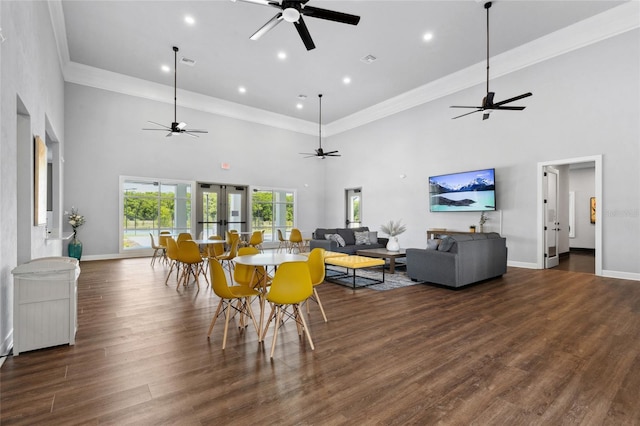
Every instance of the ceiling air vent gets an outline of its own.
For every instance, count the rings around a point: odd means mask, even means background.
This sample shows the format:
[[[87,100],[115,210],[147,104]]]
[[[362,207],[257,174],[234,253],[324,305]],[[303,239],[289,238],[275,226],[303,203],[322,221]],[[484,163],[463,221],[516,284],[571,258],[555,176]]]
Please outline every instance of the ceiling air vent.
[[[180,61],[180,63],[190,66],[194,66],[196,62],[197,61],[184,57],[182,57]]]
[[[374,56],[372,55],[368,55],[362,58],[361,57],[361,61],[365,63],[370,64],[377,60],[378,59]]]

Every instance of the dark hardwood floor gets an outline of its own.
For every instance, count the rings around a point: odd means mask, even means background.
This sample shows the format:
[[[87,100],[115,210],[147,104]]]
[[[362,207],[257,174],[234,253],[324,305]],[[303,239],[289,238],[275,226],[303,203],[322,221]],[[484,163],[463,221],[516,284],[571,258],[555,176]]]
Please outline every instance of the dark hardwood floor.
[[[328,283],[318,287],[329,321],[324,323],[317,305],[312,305],[308,323],[316,348],[313,352],[290,321],[285,324],[272,361],[269,356],[272,331],[267,334],[266,345],[258,344],[252,327],[240,334],[235,326],[230,330],[226,350],[221,350],[223,324],[217,324],[209,342],[205,334],[218,301],[204,284],[199,292],[194,286],[176,291],[173,277],[165,287],[163,266],[149,267],[149,259],[82,262],[79,283],[79,327],[75,344],[9,356],[0,370],[1,425],[114,424],[154,425],[159,424],[199,425],[203,424],[354,425],[384,424],[625,425],[640,424],[640,283],[560,270],[532,270],[511,268],[504,277],[456,291],[422,284],[388,291],[356,290]]]

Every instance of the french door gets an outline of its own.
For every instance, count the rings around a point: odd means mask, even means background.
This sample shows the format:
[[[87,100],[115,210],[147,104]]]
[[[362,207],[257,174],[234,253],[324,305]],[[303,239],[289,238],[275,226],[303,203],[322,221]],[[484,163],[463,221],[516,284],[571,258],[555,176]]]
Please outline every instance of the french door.
[[[240,232],[247,230],[247,187],[241,186],[200,183],[197,185],[196,208],[196,231],[197,235],[205,239],[213,235],[220,235],[224,239],[228,230],[236,230]]]
[[[545,222],[544,226],[545,244],[545,268],[551,268],[559,265],[559,229],[558,212],[559,174],[558,170],[552,167],[546,167],[544,172],[545,208]]]
[[[345,224],[347,228],[357,228],[361,226],[362,220],[361,218],[362,194],[361,188],[352,188],[345,190],[345,197],[346,213]]]

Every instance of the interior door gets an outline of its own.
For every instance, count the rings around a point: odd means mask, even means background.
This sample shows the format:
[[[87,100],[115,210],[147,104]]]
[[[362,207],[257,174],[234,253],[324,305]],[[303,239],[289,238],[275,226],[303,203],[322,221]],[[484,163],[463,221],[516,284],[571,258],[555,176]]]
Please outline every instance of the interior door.
[[[218,235],[224,238],[228,230],[237,230],[240,232],[246,230],[247,216],[247,201],[246,196],[247,188],[242,186],[223,185],[215,184],[199,183],[198,190],[196,212],[196,231],[197,235],[205,239],[213,235]]]
[[[545,244],[545,268],[551,268],[559,265],[559,254],[558,249],[560,225],[558,221],[558,203],[559,183],[558,170],[552,167],[546,167],[544,175],[545,201],[544,199],[545,211],[545,222],[544,226]]]
[[[362,222],[361,218],[362,206],[362,197],[361,188],[354,188],[345,190],[346,204],[346,215],[345,224],[347,228],[355,228],[360,227]]]

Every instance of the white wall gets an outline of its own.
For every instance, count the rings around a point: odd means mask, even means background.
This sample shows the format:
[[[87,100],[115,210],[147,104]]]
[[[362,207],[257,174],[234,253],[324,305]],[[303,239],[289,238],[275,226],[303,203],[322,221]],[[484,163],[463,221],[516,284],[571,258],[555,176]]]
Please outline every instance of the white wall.
[[[66,83],[66,98],[65,207],[68,211],[73,204],[86,218],[86,223],[79,230],[79,237],[84,244],[83,259],[118,256],[118,204],[119,176],[147,177],[296,189],[298,206],[297,225],[301,230],[311,232],[324,217],[322,163],[312,158],[305,159],[298,153],[311,151],[318,145],[316,137],[178,107],[178,120],[186,122],[190,128],[206,129],[210,132],[194,139],[186,136],[166,138],[164,132],[140,130],[149,126],[148,120],[169,124],[173,117],[173,105],[98,89]],[[220,169],[220,162],[230,163],[231,167],[229,171]]]
[[[571,169],[569,173],[570,179],[570,191],[573,191],[575,195],[575,226],[574,230],[575,236],[569,240],[570,247],[574,248],[595,249],[595,225],[590,222],[590,198],[595,196],[595,187],[594,183],[595,175],[595,170],[593,167],[585,168]]]
[[[33,136],[38,135],[44,139],[48,120],[51,126],[50,132],[55,133],[56,139],[63,139],[64,88],[47,3],[43,2],[0,1],[0,26],[6,41],[0,45],[0,54],[2,58],[0,65],[0,163],[0,282],[0,355],[5,354],[12,341],[13,291],[13,280],[10,272],[18,263],[18,246],[24,248],[26,257],[34,258],[62,254],[62,245],[60,241],[53,242],[45,240],[45,226],[33,226]],[[29,116],[29,129],[23,132],[23,137],[18,142],[18,97]],[[18,177],[28,181],[22,183],[19,193]]]
[[[507,239],[510,263],[535,267],[537,254],[536,177],[538,162],[603,154],[603,269],[622,272],[640,280],[640,176],[639,165],[640,69],[640,32],[635,30],[493,80],[490,85],[498,101],[530,90],[534,95],[520,102],[528,108],[521,112],[495,112],[489,120],[482,121],[479,114],[454,120],[455,112],[449,106],[482,101],[484,87],[480,86],[437,100],[332,137],[326,143],[327,148],[341,150],[343,157],[327,162],[326,185],[327,214],[323,225],[329,227],[344,223],[344,188],[363,186],[363,223],[374,229],[390,219],[403,219],[409,231],[399,237],[402,247],[421,247],[425,245],[425,229],[436,227],[464,230],[478,221],[479,213],[429,213],[427,181],[430,175],[495,167],[499,211],[490,213],[490,220],[485,226],[488,231],[501,231]]]

